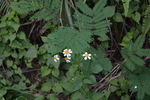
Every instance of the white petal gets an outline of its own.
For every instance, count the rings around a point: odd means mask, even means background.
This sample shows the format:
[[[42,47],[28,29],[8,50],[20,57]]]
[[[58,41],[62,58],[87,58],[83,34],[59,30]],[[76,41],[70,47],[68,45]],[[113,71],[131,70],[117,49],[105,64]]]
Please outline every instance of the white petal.
[[[91,56],[91,54],[88,55]]]
[[[58,55],[54,55],[54,57],[58,57]]]
[[[85,56],[85,54],[82,54],[82,56]]]
[[[66,60],[67,63],[71,62],[69,61],[71,60]]]
[[[68,49],[64,49],[64,53],[66,50]]]
[[[72,51],[69,52],[72,53]]]
[[[71,57],[69,56],[66,58],[71,59]]]
[[[137,86],[134,86],[135,89],[137,89]]]
[[[91,57],[88,57],[88,59],[91,59]]]
[[[87,57],[84,57],[84,60],[87,60]]]
[[[70,54],[66,54],[67,57],[70,57],[72,55]]]
[[[71,53],[73,51],[70,49],[67,50]]]
[[[54,59],[55,62],[58,62],[56,61],[58,60]]]

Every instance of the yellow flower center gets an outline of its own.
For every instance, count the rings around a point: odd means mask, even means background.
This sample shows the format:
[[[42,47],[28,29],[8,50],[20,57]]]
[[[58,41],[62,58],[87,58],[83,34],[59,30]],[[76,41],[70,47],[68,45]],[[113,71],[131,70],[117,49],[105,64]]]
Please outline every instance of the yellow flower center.
[[[85,54],[85,57],[88,57],[89,55],[90,54]]]
[[[54,57],[52,58],[57,60],[58,58],[59,57]]]
[[[67,49],[65,52],[65,54],[69,54],[70,53]]]
[[[63,59],[68,60],[70,59],[66,57]]]

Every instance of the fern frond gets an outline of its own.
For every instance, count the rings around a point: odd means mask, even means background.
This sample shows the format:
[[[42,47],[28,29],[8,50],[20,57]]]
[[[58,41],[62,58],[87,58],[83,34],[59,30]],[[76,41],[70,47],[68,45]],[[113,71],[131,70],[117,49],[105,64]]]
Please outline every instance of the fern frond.
[[[145,12],[145,16],[143,20],[142,32],[145,34],[150,30],[150,4],[147,8],[147,10]]]
[[[74,29],[67,27],[63,28],[58,29],[58,31],[54,32],[55,33],[49,35],[48,38],[49,36],[49,51],[52,55],[53,54],[60,52],[65,48],[70,48],[74,51],[72,52],[81,53],[84,51],[87,51],[85,50],[91,46],[87,43],[89,43],[91,39],[90,33],[86,31],[78,31]]]
[[[9,0],[0,0],[0,13],[3,15],[7,13],[9,8],[9,4],[10,4]]]
[[[18,2],[12,2],[11,4],[11,8],[15,11],[20,14],[27,14],[31,12],[34,12],[34,15],[29,19],[33,20],[40,19],[49,20],[53,18],[55,18],[58,13],[59,9],[58,9],[60,5],[60,0],[22,0]]]
[[[79,28],[81,30],[87,30],[91,32],[91,35],[97,35],[104,38],[103,39],[103,40],[107,40],[108,39],[106,34],[108,31],[107,27],[111,24],[110,23],[106,18],[110,17],[114,14],[115,8],[110,6],[111,7],[104,7],[106,4],[107,0],[100,0],[95,6],[92,10],[89,6],[84,3],[80,1],[76,4],[78,9],[80,9],[75,12],[74,18],[78,21],[75,22],[75,26]]]
[[[138,68],[141,67],[143,67],[145,63],[143,59],[139,58],[141,57],[150,55],[150,50],[146,49],[142,49],[143,44],[145,40],[145,36],[143,35],[139,36],[136,40],[134,44],[132,41],[131,41],[128,45],[123,48],[121,52],[122,52],[122,55],[125,60],[126,60],[125,65],[128,69],[133,71]]]
[[[114,7],[104,7],[106,4],[107,0],[101,0],[95,5],[96,6],[92,9],[86,4],[80,1],[76,3],[78,9],[76,10],[74,15],[75,21],[74,25],[78,28],[77,29],[67,28],[69,27],[60,29],[58,31],[51,34],[47,37],[50,37],[48,41],[49,41],[49,50],[51,54],[54,54],[60,52],[64,49],[66,48],[70,48],[75,52],[82,53],[89,49],[90,47],[89,43],[91,42],[91,36],[96,35],[101,36],[98,38],[102,41],[108,40],[108,38],[106,34],[108,31],[107,27],[110,25],[110,22],[105,18],[110,17],[114,14]],[[97,13],[98,12],[100,13]]]

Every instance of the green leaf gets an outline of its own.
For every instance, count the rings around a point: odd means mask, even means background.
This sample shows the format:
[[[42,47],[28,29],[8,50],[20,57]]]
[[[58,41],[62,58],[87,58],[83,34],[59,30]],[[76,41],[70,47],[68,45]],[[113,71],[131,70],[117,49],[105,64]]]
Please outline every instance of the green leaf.
[[[20,80],[19,84],[15,84],[11,87],[15,90],[23,90],[27,89],[26,83],[25,83],[21,81]]]
[[[27,58],[31,58],[32,59],[36,57],[37,57],[37,50],[35,46],[33,46],[29,48],[25,55]]]
[[[63,28],[57,29],[59,30],[53,33],[48,36],[49,38],[49,52],[53,54],[55,54],[61,52],[63,51],[61,50],[68,48],[68,49],[72,49],[73,52],[76,53],[74,52],[79,52],[79,53],[83,52],[88,48],[90,47],[88,43],[89,43],[91,39],[90,38],[90,33],[86,31],[78,31],[74,29],[67,27]]]
[[[127,46],[132,39],[134,35],[134,32],[128,32],[123,38],[122,43],[119,45],[123,46]]]
[[[48,100],[58,100],[56,95],[54,94],[49,94],[47,97]]]
[[[122,0],[123,5],[124,9],[124,13],[127,18],[129,7],[129,5],[131,0]]]
[[[5,88],[1,88],[0,91],[0,98],[4,96],[7,92],[7,89]]]
[[[114,6],[111,6],[104,8],[103,12],[104,16],[108,17],[112,17],[114,15],[115,11],[115,7]]]
[[[59,83],[55,83],[54,87],[52,89],[53,91],[59,93],[63,92],[63,89],[61,84]]]
[[[139,25],[139,23],[141,16],[139,12],[135,12],[132,16],[133,20],[135,20]]]
[[[134,44],[134,48],[139,49],[137,48],[142,48],[143,45],[145,40],[145,36],[144,35],[140,35],[136,40]]]
[[[68,78],[70,78],[74,76],[76,71],[78,70],[78,65],[72,65],[74,66],[70,66],[69,70],[66,75],[67,75]]]
[[[60,60],[56,62],[54,61],[53,57],[47,57],[49,58],[48,61],[48,62],[54,66],[54,68],[58,69],[60,64]]]
[[[76,79],[72,80],[68,82],[68,81],[64,83],[63,84],[63,88],[68,91],[71,92],[73,92],[79,90],[82,86],[83,85],[81,79]]]
[[[50,74],[51,73],[51,69],[48,68],[50,67],[45,67],[47,66],[41,68],[41,77],[44,77]]]
[[[82,81],[86,84],[92,84],[96,83],[96,79],[94,75],[90,75],[90,76]]]
[[[23,96],[20,96],[15,99],[16,100],[27,100],[27,98]]]
[[[17,35],[17,36],[19,39],[26,40],[26,37],[24,33],[22,32],[18,34]]]
[[[148,33],[148,32],[150,29],[150,22],[149,24],[150,20],[150,5],[148,6],[147,7],[147,8],[144,15],[145,15],[144,19],[143,20],[142,31],[144,34]]]
[[[93,51],[91,48],[91,51],[93,56],[93,60],[91,64],[91,71],[94,73],[98,73],[102,71],[103,70],[107,71],[111,70],[112,66],[111,62],[110,61],[106,56],[106,54],[102,48],[94,49],[93,47]]]
[[[60,76],[59,75],[59,69],[53,69],[52,71],[52,75],[56,77]]]
[[[83,96],[82,95],[81,93],[77,91],[78,92],[73,93],[71,96],[71,100],[81,100],[79,99]]]
[[[150,82],[150,78],[149,77],[150,73],[150,69],[145,67],[141,68],[139,72],[137,73],[139,74],[127,73],[126,72],[127,76],[127,77],[129,81],[130,86],[133,86],[134,87],[136,84],[137,88],[137,92],[138,92],[137,96],[138,100],[143,100],[143,99],[145,95],[145,94],[150,95],[149,88],[150,90],[150,84],[149,86]],[[133,89],[131,90],[134,91]]]
[[[13,39],[14,41],[16,37],[16,34],[12,34],[9,36],[9,39],[12,43]]]
[[[37,96],[33,99],[36,100],[44,100],[44,96]]]
[[[31,0],[24,0],[22,1],[14,1],[11,3],[11,7],[13,10],[14,11],[22,15],[26,15],[31,12],[36,12],[34,13],[33,13],[30,19],[30,20],[35,21],[33,20],[40,19],[49,20],[54,18],[58,16],[57,15],[59,11],[59,9],[58,9],[60,6],[60,0],[46,0],[42,1],[36,0],[29,1]]]
[[[7,66],[11,67],[13,65],[13,61],[9,60],[7,60]]]
[[[114,17],[112,18],[117,22],[123,22],[124,21],[122,15],[119,13],[115,13]]]
[[[121,96],[121,100],[130,100],[130,97],[127,95],[123,96]]]
[[[45,82],[47,83],[43,83],[42,86],[41,90],[47,92],[45,91],[50,91],[52,87],[52,84],[49,82]]]
[[[99,37],[98,39],[102,41],[104,41],[108,40],[108,36],[105,34],[109,31],[108,30],[107,28],[110,24],[109,20],[106,20],[106,18],[111,17],[113,16],[115,11],[115,7],[111,6],[107,7],[104,8],[104,7],[106,4],[107,0],[99,0],[93,8],[92,10],[86,3],[81,2],[77,3],[77,8],[83,12],[79,12],[77,9],[74,15],[75,20],[76,18],[75,25],[75,26],[79,28],[80,32],[82,30],[87,31],[87,30],[89,31],[91,35],[98,35]]]
[[[92,66],[91,67],[90,69],[92,73],[98,73],[102,71],[103,71],[103,66],[100,65],[102,64],[96,64]]]

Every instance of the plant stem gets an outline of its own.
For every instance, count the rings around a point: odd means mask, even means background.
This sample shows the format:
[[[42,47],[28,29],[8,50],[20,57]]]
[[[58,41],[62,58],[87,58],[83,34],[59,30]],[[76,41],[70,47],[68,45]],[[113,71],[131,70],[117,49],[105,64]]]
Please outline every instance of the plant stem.
[[[71,16],[70,9],[68,5],[68,0],[65,0],[65,5],[66,13],[68,18],[69,24],[72,28],[73,26],[72,17]]]

